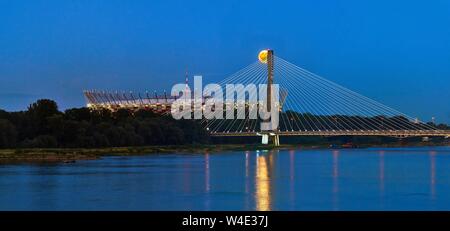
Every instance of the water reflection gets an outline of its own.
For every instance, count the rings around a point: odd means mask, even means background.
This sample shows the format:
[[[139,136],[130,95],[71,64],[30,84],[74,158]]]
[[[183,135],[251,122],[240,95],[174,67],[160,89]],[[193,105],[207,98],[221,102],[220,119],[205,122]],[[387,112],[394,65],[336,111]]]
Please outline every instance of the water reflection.
[[[380,208],[384,208],[385,198],[385,151],[383,150],[381,150],[378,152],[379,162],[378,179],[379,183],[379,198]]]
[[[431,151],[429,152],[430,160],[430,184],[431,198],[434,202],[436,195],[436,159],[435,161],[436,155],[436,151]]]
[[[271,190],[270,179],[269,166],[271,166],[272,158],[272,152],[267,155],[258,155],[256,162],[256,169],[255,184],[256,190],[255,194],[256,210],[259,211],[271,211]]]
[[[290,172],[289,176],[290,182],[290,187],[289,191],[291,207],[292,206],[295,204],[295,152],[294,150],[290,150],[289,153],[289,160]]]
[[[423,148],[406,148],[315,150],[282,150],[278,152],[240,152],[194,155],[154,155],[122,158],[108,157],[93,161],[81,161],[68,165],[24,165],[0,166],[0,210],[220,210],[348,210],[448,210],[450,190],[449,175],[450,158],[444,154],[450,154],[450,147]]]
[[[338,210],[339,208],[338,204],[339,204],[339,162],[339,152],[338,150],[334,150],[333,153],[333,171],[332,175],[333,181],[332,193],[333,203],[333,208],[334,210]]]
[[[205,191],[208,193],[210,190],[210,170],[209,157],[209,153],[205,153]]]
[[[384,192],[385,184],[385,164],[384,159],[385,151],[379,151],[379,188],[381,196],[383,196]]]
[[[36,168],[32,167],[30,173],[42,176],[43,180],[42,184],[37,184],[31,180],[26,182],[28,182],[30,187],[34,191],[41,193],[45,193],[48,197],[58,198],[59,190],[58,185],[59,185],[57,176],[61,174],[61,166],[54,166],[48,165],[50,166],[45,166]],[[31,197],[29,198],[35,207],[48,208],[52,207],[57,206],[58,200],[44,200],[40,197]]]
[[[290,180],[292,184],[294,182],[295,170],[295,152],[294,150],[290,150],[289,153],[290,170]]]
[[[183,184],[182,188],[184,193],[188,193],[191,192],[191,162],[183,162],[182,167],[183,171],[184,170],[182,175],[183,181],[182,179]]]
[[[247,151],[245,153],[245,191],[246,197],[245,202],[245,206],[246,210],[250,210],[252,209],[250,205],[250,197],[252,196],[249,196],[250,190],[250,179],[249,175],[250,169],[249,171],[250,159],[250,153],[251,152]]]
[[[248,151],[246,151],[245,154],[245,175],[247,179],[249,176],[249,156],[250,152]]]
[[[204,166],[205,174],[205,190],[206,194],[205,201],[205,209],[209,210],[210,208],[210,196],[207,194],[209,193],[211,188],[210,185],[210,157],[209,153],[205,153],[205,168]]]

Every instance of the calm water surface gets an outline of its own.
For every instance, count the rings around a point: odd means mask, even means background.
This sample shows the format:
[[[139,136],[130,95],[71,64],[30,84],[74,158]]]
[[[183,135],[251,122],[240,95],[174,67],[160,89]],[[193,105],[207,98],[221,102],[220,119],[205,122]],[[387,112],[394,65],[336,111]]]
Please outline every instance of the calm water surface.
[[[247,152],[232,152],[209,154],[169,154],[132,157],[110,157],[92,161],[82,161],[72,164],[44,165],[0,165],[0,210],[450,210],[450,147],[320,150],[257,151]]]

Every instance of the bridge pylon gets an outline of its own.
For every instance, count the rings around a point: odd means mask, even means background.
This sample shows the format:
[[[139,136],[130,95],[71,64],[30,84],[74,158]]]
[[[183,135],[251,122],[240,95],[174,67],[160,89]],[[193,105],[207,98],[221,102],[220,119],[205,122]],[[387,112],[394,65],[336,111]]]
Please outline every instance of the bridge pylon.
[[[280,144],[279,134],[274,133],[270,132],[268,133],[264,133],[262,134],[256,133],[261,136],[262,140],[261,143],[264,144],[272,144],[274,146],[279,146]]]
[[[295,65],[275,55],[273,50],[264,50],[259,53],[259,63],[253,63],[225,79],[221,83],[246,83],[253,82],[256,87],[265,84],[266,92],[258,91],[264,89],[254,89],[263,95],[257,95],[257,103],[247,102],[243,105],[238,103],[235,104],[235,109],[245,109],[240,111],[243,118],[232,121],[225,121],[218,118],[210,121],[206,119],[202,121],[211,136],[220,137],[255,137],[260,136],[262,145],[280,145],[280,136],[319,136],[324,137],[347,136],[368,136],[405,138],[410,137],[439,137],[450,138],[450,130],[443,130],[408,116],[400,112],[324,78]],[[250,118],[250,109],[256,109],[265,117],[260,117],[256,120]],[[248,89],[242,93],[246,102]],[[268,111],[271,115],[267,115]]]
[[[273,50],[269,49],[265,50],[260,53],[260,61],[267,64],[267,111],[271,113],[273,87],[272,89],[274,74],[274,54]],[[262,144],[266,144],[271,143],[275,146],[279,146],[280,144],[279,135],[277,134],[278,130],[279,129],[274,129],[267,134],[262,136]],[[264,51],[263,57],[264,55],[266,56],[265,60],[261,58],[261,53],[263,53]],[[273,118],[268,119],[272,121]],[[271,121],[266,121],[269,122]]]

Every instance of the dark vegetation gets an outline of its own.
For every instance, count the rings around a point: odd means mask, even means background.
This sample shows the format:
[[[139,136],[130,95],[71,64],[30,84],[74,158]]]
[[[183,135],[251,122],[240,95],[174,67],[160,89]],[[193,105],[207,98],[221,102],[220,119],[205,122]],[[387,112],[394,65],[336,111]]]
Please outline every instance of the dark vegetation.
[[[112,112],[108,110],[92,111],[87,108],[77,108],[69,109],[63,112],[59,111],[55,101],[43,99],[30,105],[27,111],[13,112],[0,111],[0,148],[89,148],[135,146],[158,145],[175,145],[205,143],[210,142],[207,134],[197,122],[192,120],[175,120],[170,116],[161,116],[151,112],[142,110],[133,113],[127,110],[120,110]]]
[[[210,137],[197,120],[175,120],[170,116],[163,116],[144,110],[133,112],[124,109],[113,112],[106,110],[100,110],[92,111],[87,108],[77,108],[69,109],[63,112],[59,111],[55,101],[43,99],[30,105],[27,111],[13,112],[0,111],[0,148],[95,148],[114,147],[185,145],[214,143],[233,144],[255,144],[260,143],[260,137],[238,137],[216,138]],[[352,143],[357,144],[371,144],[375,145],[399,142],[397,138],[381,137],[281,137],[281,143],[286,144],[319,145]],[[421,142],[421,137],[402,140],[402,142]],[[450,129],[448,125],[435,125],[440,129]],[[440,142],[444,139],[432,138],[433,142]],[[280,116],[290,116],[288,113]],[[402,118],[393,118],[398,120]]]

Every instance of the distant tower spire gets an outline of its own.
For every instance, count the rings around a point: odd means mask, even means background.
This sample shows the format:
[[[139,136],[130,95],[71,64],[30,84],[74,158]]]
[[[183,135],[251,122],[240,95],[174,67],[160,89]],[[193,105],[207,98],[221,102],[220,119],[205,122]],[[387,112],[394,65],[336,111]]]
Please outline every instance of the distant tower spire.
[[[187,100],[187,96],[189,91],[188,80],[188,70],[186,66],[185,77],[185,97],[186,95],[185,100]]]
[[[188,71],[186,67],[185,74],[185,78],[186,90],[188,87]]]

